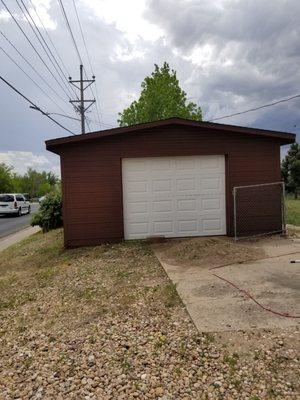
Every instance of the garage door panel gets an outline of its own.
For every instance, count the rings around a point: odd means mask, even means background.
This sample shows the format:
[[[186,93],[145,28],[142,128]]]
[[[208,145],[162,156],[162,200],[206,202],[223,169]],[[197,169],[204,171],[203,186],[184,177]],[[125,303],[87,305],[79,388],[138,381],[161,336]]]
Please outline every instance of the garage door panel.
[[[213,218],[211,219],[203,219],[202,222],[203,230],[207,232],[217,232],[222,229],[222,220],[217,218]]]
[[[198,160],[200,169],[204,171],[215,173],[222,173],[223,171],[224,157],[222,156],[203,156]]]
[[[152,212],[151,219],[152,217],[152,221],[171,221],[171,222],[175,220],[176,219],[175,214],[174,212]]]
[[[131,193],[146,193],[148,189],[148,185],[147,181],[143,180],[137,180],[133,181],[129,180],[127,184],[128,188],[128,191]]]
[[[149,219],[149,214],[147,213],[136,213],[134,212],[129,214],[129,221],[134,221],[134,223],[148,223]]]
[[[169,192],[171,193],[172,189],[172,180],[171,178],[167,179],[159,179],[153,178],[152,183],[152,188],[154,193]]]
[[[155,212],[164,212],[173,211],[173,201],[171,200],[154,200],[152,203],[154,213]]]
[[[225,163],[224,156],[185,156],[183,157],[168,157],[133,159],[124,159],[122,168],[123,180],[123,199],[124,231],[126,239],[141,238],[156,235],[163,235],[167,237],[194,236],[222,234],[226,234],[225,201]]]
[[[141,222],[137,222],[133,223],[129,223],[129,229],[130,233],[128,238],[131,239],[137,238],[137,235],[139,235],[139,237],[145,237],[145,235],[148,235],[149,229],[149,223]]]
[[[198,221],[197,219],[192,219],[194,220],[179,220],[178,223],[178,230],[182,235],[180,236],[184,236],[189,233],[190,234],[197,234],[199,230]]]
[[[185,178],[180,178],[176,179],[176,186],[177,192],[181,192],[192,191],[190,190],[194,191],[196,188],[196,178],[192,177],[189,177]]]
[[[188,157],[180,157],[182,158],[177,158],[175,161],[175,167],[178,172],[194,171],[196,168],[196,161],[194,158]]]
[[[194,199],[185,198],[177,200],[177,205],[176,210],[180,212],[181,211],[196,211],[197,209],[197,204],[196,195]]]
[[[164,234],[170,236],[170,235],[173,236],[174,232],[174,222],[170,221],[154,221],[153,224],[153,234],[155,234],[159,235]]]
[[[214,198],[210,197],[210,198],[201,199],[201,209],[204,211],[220,211],[222,207],[222,198],[218,197]]]
[[[146,201],[131,201],[133,202],[128,202],[128,204],[127,208],[129,213],[134,213],[132,212],[139,213],[148,213],[148,202]]]
[[[148,161],[148,165],[155,171],[161,171],[172,172],[174,168],[175,160],[170,158],[160,158],[158,163],[153,159]]]

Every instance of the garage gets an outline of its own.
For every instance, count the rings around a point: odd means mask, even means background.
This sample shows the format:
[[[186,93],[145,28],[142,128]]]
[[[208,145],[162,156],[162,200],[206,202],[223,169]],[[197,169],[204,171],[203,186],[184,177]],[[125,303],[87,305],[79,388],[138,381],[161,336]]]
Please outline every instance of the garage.
[[[136,239],[144,239],[156,236],[169,238],[193,236],[234,235],[237,226],[241,234],[251,235],[283,230],[282,190],[278,190],[281,179],[280,162],[281,146],[295,142],[295,135],[290,133],[175,118],[111,129],[79,135],[48,140],[45,145],[48,150],[60,156],[63,204],[64,238],[66,247],[74,247]]]
[[[125,239],[142,239],[154,236],[175,237],[221,235],[226,234],[225,189],[225,156],[204,156],[145,158],[122,159],[123,204],[124,222],[124,231]]]

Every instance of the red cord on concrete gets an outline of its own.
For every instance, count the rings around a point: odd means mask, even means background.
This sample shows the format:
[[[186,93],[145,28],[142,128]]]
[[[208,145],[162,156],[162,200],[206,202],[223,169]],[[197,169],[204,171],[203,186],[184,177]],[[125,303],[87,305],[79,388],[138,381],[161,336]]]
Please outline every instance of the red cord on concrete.
[[[214,273],[211,273],[211,274],[220,279],[224,281],[232,286],[236,289],[243,293],[249,298],[253,301],[260,307],[266,311],[270,312],[276,315],[289,318],[299,319],[300,317],[300,316],[294,316],[287,313],[284,313],[278,312],[266,307],[257,301],[250,293],[243,289],[237,286],[237,285],[230,281]]]

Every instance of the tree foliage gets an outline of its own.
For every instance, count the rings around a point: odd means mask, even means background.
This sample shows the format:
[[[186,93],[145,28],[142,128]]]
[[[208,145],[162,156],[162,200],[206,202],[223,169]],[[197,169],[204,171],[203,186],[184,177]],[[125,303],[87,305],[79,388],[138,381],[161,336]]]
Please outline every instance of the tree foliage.
[[[11,192],[13,188],[12,175],[12,168],[8,166],[4,163],[0,163],[0,193],[9,192]]]
[[[27,171],[24,175],[14,173],[13,168],[3,163],[0,163],[0,193],[7,193],[11,192],[18,193],[27,193],[29,198],[39,197],[56,190],[59,183],[59,180],[53,172],[39,172],[29,167]]]
[[[151,75],[145,78],[141,85],[142,90],[138,101],[133,101],[129,107],[123,110],[118,121],[121,126],[127,126],[135,124],[148,122],[166,119],[172,117],[178,117],[195,120],[202,120],[202,109],[192,102],[188,102],[186,94],[180,87],[175,71],[170,69],[169,64],[165,62],[161,68],[155,64],[155,68]]]
[[[290,146],[290,148],[282,163],[281,168],[282,176],[284,180],[287,192],[293,193],[297,200],[300,189],[300,145],[297,143],[295,143]]]

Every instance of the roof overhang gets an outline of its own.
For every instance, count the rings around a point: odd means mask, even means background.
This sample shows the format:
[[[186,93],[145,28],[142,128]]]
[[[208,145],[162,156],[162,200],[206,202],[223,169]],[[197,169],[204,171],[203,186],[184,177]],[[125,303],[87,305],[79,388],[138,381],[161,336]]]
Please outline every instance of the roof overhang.
[[[295,141],[296,135],[292,133],[253,128],[231,125],[208,122],[196,121],[177,118],[169,118],[169,119],[146,123],[123,127],[119,127],[110,129],[72,136],[63,137],[46,141],[46,149],[52,152],[59,154],[59,147],[71,144],[83,143],[108,137],[124,134],[137,134],[147,130],[150,130],[163,127],[174,126],[182,126],[198,128],[198,129],[203,130],[217,131],[227,133],[234,133],[255,136],[267,137],[279,140],[281,145],[294,143]]]

